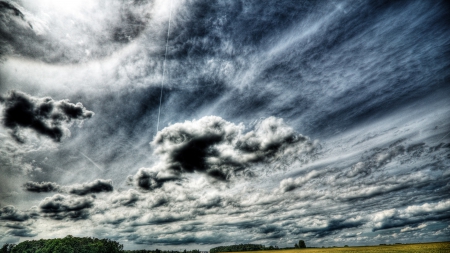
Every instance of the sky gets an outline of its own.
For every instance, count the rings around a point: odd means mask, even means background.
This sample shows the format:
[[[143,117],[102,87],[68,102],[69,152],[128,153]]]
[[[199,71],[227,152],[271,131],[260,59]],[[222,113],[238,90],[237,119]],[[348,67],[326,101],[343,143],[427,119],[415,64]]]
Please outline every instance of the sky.
[[[450,43],[449,5],[444,1],[404,1],[180,0],[117,1],[97,0],[62,1],[41,0],[0,0],[0,244],[67,236],[107,238],[118,241],[127,249],[208,250],[215,246],[248,243],[291,247],[302,239],[308,247],[447,241],[450,235]]]

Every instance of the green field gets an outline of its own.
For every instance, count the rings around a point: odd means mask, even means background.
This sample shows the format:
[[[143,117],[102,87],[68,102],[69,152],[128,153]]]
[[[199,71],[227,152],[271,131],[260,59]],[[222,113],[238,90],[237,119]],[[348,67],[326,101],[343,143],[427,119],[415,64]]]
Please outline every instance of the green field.
[[[253,253],[335,253],[333,252],[345,253],[349,252],[354,253],[401,253],[412,252],[416,253],[420,252],[433,253],[450,253],[450,242],[438,242],[436,243],[405,244],[388,245],[372,246],[350,247],[321,248],[292,249],[284,250],[257,251],[250,251]]]

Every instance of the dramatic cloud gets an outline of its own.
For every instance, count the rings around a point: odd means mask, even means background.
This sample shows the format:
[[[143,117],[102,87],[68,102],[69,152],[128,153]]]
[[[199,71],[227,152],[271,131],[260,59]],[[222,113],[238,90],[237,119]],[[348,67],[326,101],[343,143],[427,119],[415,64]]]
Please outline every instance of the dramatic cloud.
[[[104,5],[99,1],[87,3],[83,1],[66,5],[53,4],[49,5],[42,3],[36,5],[32,2],[24,2],[2,1],[0,3],[0,55],[16,54],[53,63],[72,63],[83,62],[108,56],[139,37],[146,28],[149,20],[152,1],[140,1],[135,3],[127,2],[118,2]],[[99,15],[94,9],[103,7],[103,11],[110,15]],[[64,22],[55,22],[55,16],[64,17]],[[85,18],[96,20],[95,25],[89,24]],[[77,10],[84,10],[83,15],[78,15]],[[35,13],[36,8],[45,14]],[[78,43],[73,43],[75,39]]]
[[[146,168],[141,168],[134,177],[128,177],[128,180],[130,184],[134,183],[139,187],[146,190],[153,190],[162,187],[162,185],[166,182],[179,180],[179,176],[171,174],[170,173],[166,173],[152,169]]]
[[[171,223],[183,220],[187,220],[191,215],[189,213],[185,212],[186,213],[170,214],[172,213],[156,214],[147,214],[133,222],[131,226],[140,226],[152,224],[164,224]]]
[[[341,217],[322,217],[316,218],[311,221],[306,221],[306,224],[300,228],[296,229],[296,233],[303,233],[314,232],[319,237],[323,237],[337,232],[346,229],[353,228],[361,226],[365,223],[365,219],[361,217],[339,216]]]
[[[34,182],[30,181],[26,183],[23,186],[26,191],[35,192],[39,192],[37,193],[44,192],[53,192],[58,191],[60,190],[60,186],[57,184],[53,182]]]
[[[276,160],[288,158],[292,161],[300,159],[304,162],[311,159],[310,155],[315,148],[315,144],[305,137],[297,133],[280,119],[273,117],[267,118],[257,123],[253,130],[244,133],[244,125],[236,125],[216,116],[208,116],[197,120],[174,124],[163,129],[156,136],[152,144],[155,149],[155,154],[163,160],[153,169],[141,169],[134,178],[139,187],[150,190],[161,187],[164,182],[171,180],[184,173],[200,172],[218,180],[224,181],[244,170],[253,164],[268,164]],[[163,176],[164,172],[173,176]]]
[[[92,182],[79,185],[76,185],[67,187],[67,192],[68,192],[72,194],[83,196],[84,195],[95,193],[105,192],[109,192],[113,191],[112,181],[110,180],[96,179],[98,180],[96,180]]]
[[[422,205],[416,205],[408,206],[407,208],[398,210],[396,209],[391,209],[382,211],[375,214],[373,218],[374,226],[373,230],[379,230],[398,227],[402,227],[406,225],[417,224],[421,223],[425,221],[441,220],[450,218],[450,200],[444,200],[437,203],[426,203]]]
[[[116,195],[112,197],[112,203],[124,206],[134,206],[136,202],[140,199],[140,196],[138,192],[132,189],[131,189],[126,192],[117,194]]]
[[[3,55],[10,51],[11,45],[9,45],[13,37],[9,34],[12,24],[16,23],[20,23],[24,22],[24,14],[13,4],[9,2],[0,1],[0,62],[1,62]]]
[[[59,194],[53,195],[55,196],[45,198],[39,205],[39,210],[45,217],[49,217],[53,219],[60,220],[68,218],[73,220],[84,219],[88,218],[90,215],[88,211],[89,208],[93,207],[93,199],[90,197],[78,197],[66,196]]]
[[[112,192],[113,190],[112,181],[110,180],[98,179],[91,182],[82,184],[78,184],[66,186],[61,186],[53,182],[34,182],[30,181],[24,184],[23,186],[26,191],[35,192],[63,192],[81,196],[89,194],[105,192]]]
[[[66,100],[55,101],[49,97],[43,98],[37,98],[18,91],[11,91],[8,95],[0,100],[4,104],[3,117],[3,122],[4,126],[10,129],[13,137],[20,142],[24,142],[24,137],[20,135],[20,130],[28,128],[33,130],[37,133],[48,137],[58,142],[70,132],[65,126],[75,120],[81,121],[92,117],[94,113],[86,109],[81,103],[73,104]]]
[[[21,237],[33,237],[37,235],[38,234],[31,229],[26,228],[24,229],[16,229],[8,230],[6,233],[9,235]]]
[[[29,219],[30,217],[28,214],[18,210],[13,206],[6,206],[0,209],[0,220],[17,221],[25,221]]]
[[[23,19],[24,19],[24,16],[22,12],[16,7],[11,3],[10,2],[0,1],[0,10],[2,10],[2,16],[10,15],[14,15],[19,17]]]
[[[311,179],[319,177],[328,172],[325,168],[324,170],[320,171],[318,171],[314,170],[305,175],[306,176],[295,178],[297,179],[289,178],[285,179],[280,182],[280,185],[279,189],[283,192],[288,192],[300,187]]]
[[[450,239],[449,195],[450,189],[450,119],[449,24],[450,10],[445,0],[427,1],[318,1],[170,0],[119,1],[97,0],[58,1],[40,0],[0,0],[0,215],[0,244],[29,239],[20,237],[55,238],[67,235],[116,239],[128,249],[178,250],[178,245],[191,249],[207,250],[215,246],[248,243],[291,247],[301,239],[312,247],[438,241]]]

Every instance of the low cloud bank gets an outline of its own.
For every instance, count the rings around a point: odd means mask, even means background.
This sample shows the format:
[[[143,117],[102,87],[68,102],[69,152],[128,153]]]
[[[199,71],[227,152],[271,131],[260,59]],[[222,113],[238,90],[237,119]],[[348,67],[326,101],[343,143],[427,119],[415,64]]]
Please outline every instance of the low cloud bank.
[[[97,179],[91,182],[82,184],[78,184],[67,186],[61,186],[53,182],[34,182],[30,181],[24,184],[23,186],[26,191],[33,192],[53,192],[68,193],[76,195],[83,196],[89,194],[105,192],[113,192],[112,180]]]
[[[393,209],[385,210],[375,213],[373,217],[373,231],[382,230],[392,228],[402,227],[407,225],[411,225],[420,224],[427,221],[442,221],[450,218],[450,200],[442,200],[436,203],[427,203],[420,205],[411,205],[406,208],[402,209]]]
[[[30,215],[24,212],[20,211],[13,206],[9,205],[9,206],[2,207],[0,210],[0,220],[13,221],[25,221],[29,219],[30,217]]]
[[[42,192],[55,192],[59,191],[60,187],[59,185],[53,182],[35,182],[29,181],[23,185],[23,187],[26,191],[33,192],[41,193]]]

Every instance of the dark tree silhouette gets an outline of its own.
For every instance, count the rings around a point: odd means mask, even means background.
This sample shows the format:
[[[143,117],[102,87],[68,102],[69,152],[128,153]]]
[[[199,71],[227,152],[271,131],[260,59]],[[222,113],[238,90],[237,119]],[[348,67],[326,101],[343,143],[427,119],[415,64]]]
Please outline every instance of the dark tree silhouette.
[[[20,243],[13,248],[12,252],[15,253],[33,253],[31,252],[50,253],[56,252],[61,253],[65,252],[94,253],[116,253],[123,252],[123,246],[117,242],[107,239],[100,239],[87,237],[83,238],[74,237],[69,235],[64,238],[60,238],[44,240],[44,239],[39,240],[25,241]]]
[[[13,248],[14,248],[15,244],[11,244],[7,243],[6,244],[5,243],[1,249],[0,248],[0,253],[11,253]]]
[[[299,248],[306,248],[306,244],[305,244],[304,240],[299,240],[299,245],[298,243]]]

